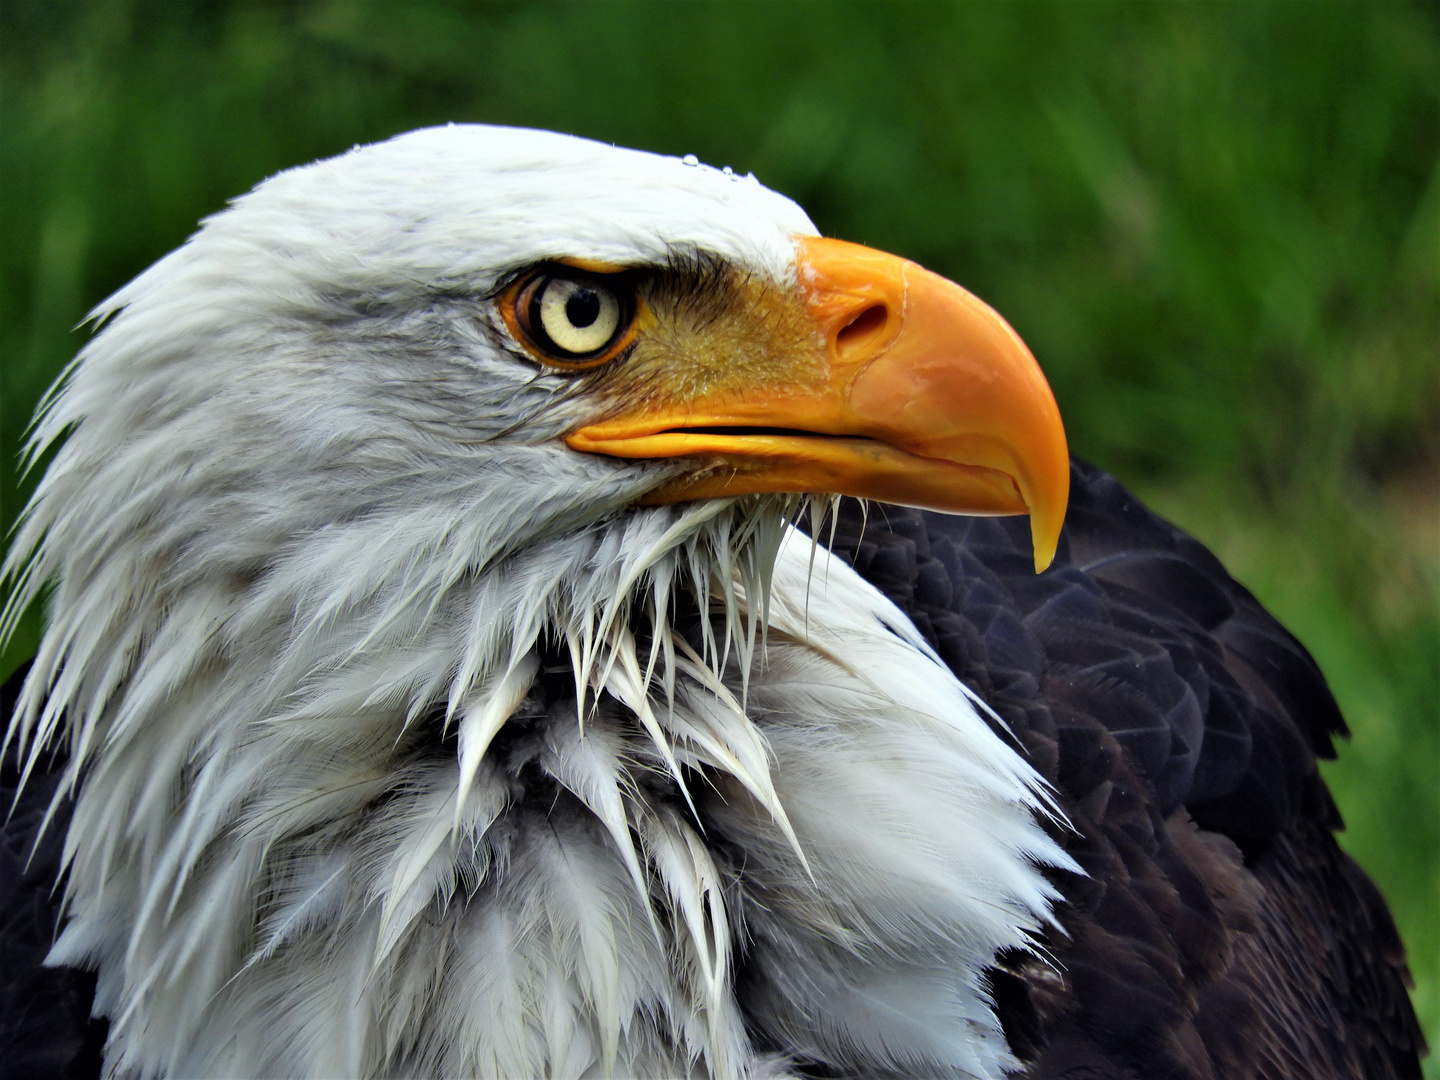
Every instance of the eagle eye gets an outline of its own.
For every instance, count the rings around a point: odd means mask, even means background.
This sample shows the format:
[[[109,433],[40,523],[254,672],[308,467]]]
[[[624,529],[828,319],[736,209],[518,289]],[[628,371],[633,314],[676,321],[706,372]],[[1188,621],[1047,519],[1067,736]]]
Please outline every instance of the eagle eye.
[[[568,367],[592,367],[613,358],[630,341],[636,303],[633,289],[621,274],[596,274],[564,266],[549,266],[524,279],[503,300],[503,315],[512,332],[538,359]]]

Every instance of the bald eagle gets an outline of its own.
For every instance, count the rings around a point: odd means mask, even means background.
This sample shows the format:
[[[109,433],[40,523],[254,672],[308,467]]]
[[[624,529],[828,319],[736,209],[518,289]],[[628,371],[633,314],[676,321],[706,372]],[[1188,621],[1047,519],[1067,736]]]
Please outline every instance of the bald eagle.
[[[11,550],[8,620],[48,589],[47,626],[34,662],[8,688],[4,1057],[18,1071],[125,1077],[719,1077],[1372,1078],[1417,1076],[1422,1043],[1404,989],[1404,959],[1383,899],[1331,836],[1340,821],[1315,767],[1344,725],[1313,661],[1204,550],[1095,469],[1070,460],[1056,404],[1034,358],[1002,318],[965,290],[903,259],[819,235],[800,208],[747,175],[538,131],[455,125],[413,133],[268,179],[96,310],[99,330],[40,409],[29,454],[54,448]]]

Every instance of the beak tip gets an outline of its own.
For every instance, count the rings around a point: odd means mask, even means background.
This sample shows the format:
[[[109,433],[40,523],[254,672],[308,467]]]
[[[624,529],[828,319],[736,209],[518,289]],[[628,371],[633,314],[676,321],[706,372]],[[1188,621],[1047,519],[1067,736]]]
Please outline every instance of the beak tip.
[[[1053,563],[1057,544],[1053,541],[1044,547],[1038,536],[1034,543],[1034,555],[1035,571],[1037,575],[1043,573]]]
[[[1070,473],[1068,454],[1066,452],[1063,471],[1056,469],[1052,475],[1052,484],[1045,485],[1051,490],[1033,493],[1039,497],[1027,500],[1029,510],[1034,560],[1037,574],[1044,572],[1053,562],[1064,525],[1068,503]]]

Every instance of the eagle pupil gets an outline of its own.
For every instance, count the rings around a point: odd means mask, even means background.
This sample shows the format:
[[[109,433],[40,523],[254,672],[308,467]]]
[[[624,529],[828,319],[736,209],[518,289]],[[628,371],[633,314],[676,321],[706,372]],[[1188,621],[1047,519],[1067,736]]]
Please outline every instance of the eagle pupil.
[[[577,288],[567,300],[565,308],[566,317],[572,325],[578,328],[590,327],[598,319],[601,309],[601,300],[594,290],[586,288]]]

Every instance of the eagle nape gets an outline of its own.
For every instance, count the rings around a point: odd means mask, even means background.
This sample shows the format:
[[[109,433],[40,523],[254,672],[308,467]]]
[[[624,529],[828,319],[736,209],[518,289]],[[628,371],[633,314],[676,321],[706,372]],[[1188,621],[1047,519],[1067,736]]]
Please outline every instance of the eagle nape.
[[[17,1075],[385,1077],[933,1077],[1056,1080],[1417,1078],[1424,1045],[1406,994],[1405,959],[1383,898],[1333,839],[1340,820],[1316,766],[1345,725],[1312,658],[1195,540],[1148,511],[1108,475],[1072,458],[1041,366],[1002,317],[961,287],[897,256],[818,235],[803,210],[749,176],[545,132],[458,124],[415,132],[268,179],[96,309],[98,329],[37,417],[31,453],[54,449],[5,563],[13,590],[2,629],[45,590],[48,622],[36,656],[2,690],[9,726],[0,791],[14,807],[0,843],[0,1061]]]

